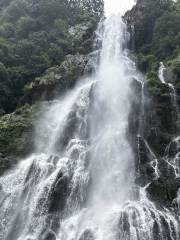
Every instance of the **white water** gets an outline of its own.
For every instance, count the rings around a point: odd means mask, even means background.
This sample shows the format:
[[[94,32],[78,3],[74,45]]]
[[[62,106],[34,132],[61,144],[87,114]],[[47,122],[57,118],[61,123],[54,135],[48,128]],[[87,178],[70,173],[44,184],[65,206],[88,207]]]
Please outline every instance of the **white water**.
[[[174,109],[174,111],[172,115],[173,119],[178,127],[179,127],[179,121],[180,117],[179,108],[177,100],[177,95],[176,90],[173,84],[171,83],[167,83],[165,80],[164,75],[166,68],[167,67],[165,67],[163,62],[160,62],[159,70],[158,75],[159,78],[162,84],[164,84],[168,86],[170,92],[171,102]]]
[[[129,96],[131,83],[136,75],[133,62],[129,59],[126,47],[128,36],[125,25],[119,15],[107,19],[99,29],[99,36],[102,41],[102,46],[99,66],[94,77],[84,84],[77,87],[65,97],[53,103],[43,118],[37,126],[37,136],[36,141],[37,149],[36,153],[19,163],[17,167],[0,178],[1,193],[0,204],[0,240],[7,240],[140,240],[179,240],[179,234],[178,223],[173,215],[166,209],[159,210],[146,197],[146,189],[135,186],[134,165],[134,159],[131,148],[127,138],[128,119],[130,110]]]
[[[164,73],[166,69],[166,67],[165,67],[163,62],[160,62],[159,73],[158,71],[158,76],[162,84],[164,84],[168,85],[168,86],[170,90],[171,99],[172,103],[175,108],[176,111],[178,107],[177,100],[176,92],[175,88],[172,83],[166,83],[164,76]]]
[[[164,72],[166,68],[165,67],[162,61],[161,63],[160,61],[160,65],[158,75],[161,82],[161,83],[166,84],[164,77]]]
[[[104,0],[105,4],[105,10],[106,16],[110,16],[115,13],[121,13],[123,15],[127,10],[132,8],[136,1],[134,0],[117,0],[119,1],[115,0]]]
[[[132,63],[128,58],[125,49],[128,36],[126,29],[126,25],[122,22],[121,17],[118,15],[110,18],[105,21],[102,27],[104,30],[101,36],[102,40],[102,47],[100,59],[100,65],[95,78],[98,83],[94,86],[93,99],[93,107],[91,111],[90,134],[92,141],[91,161],[90,168],[92,175],[92,182],[88,201],[87,205],[87,209],[82,210],[78,214],[63,222],[63,226],[59,233],[59,238],[69,240],[73,238],[78,239],[85,230],[90,229],[95,234],[97,239],[112,239],[117,233],[113,229],[118,221],[118,212],[120,212],[124,203],[130,198],[130,192],[133,184],[134,166],[133,155],[126,136],[128,124],[129,106],[128,96],[132,79],[134,69]],[[73,226],[73,230],[69,229]]]

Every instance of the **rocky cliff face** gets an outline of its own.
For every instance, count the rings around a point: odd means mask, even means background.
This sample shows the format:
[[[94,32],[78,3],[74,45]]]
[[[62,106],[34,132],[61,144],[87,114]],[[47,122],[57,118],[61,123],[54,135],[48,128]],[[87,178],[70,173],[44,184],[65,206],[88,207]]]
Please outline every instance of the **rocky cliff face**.
[[[165,206],[172,207],[178,196],[178,190],[180,186],[179,169],[179,160],[178,156],[179,152],[179,142],[178,138],[179,130],[177,123],[179,121],[175,112],[176,110],[172,102],[171,91],[167,85],[158,82],[154,87],[151,81],[145,80],[142,86],[138,81],[133,87],[136,88],[136,101],[133,101],[132,108],[133,109],[129,118],[130,126],[130,131],[132,144],[134,147],[134,151],[136,158],[136,182],[144,187],[148,185],[147,190],[149,198],[160,206]]]
[[[154,59],[151,64],[151,67],[140,67],[144,72],[144,80],[140,81],[136,81],[132,87],[135,95],[132,102],[132,110],[130,118],[130,134],[132,134],[132,143],[136,158],[136,166],[137,176],[136,181],[141,185],[145,186],[149,184],[147,188],[148,195],[150,199],[160,206],[167,206],[174,209],[177,207],[178,197],[178,193],[180,185],[179,170],[180,163],[179,154],[180,117],[179,113],[180,103],[179,85],[180,81],[177,57],[167,64],[163,71],[163,76],[158,76],[159,66],[158,57],[153,50],[153,44],[154,30],[157,20],[163,13],[163,9],[165,2],[159,1],[138,0],[136,5],[132,10],[126,13],[125,17],[132,35],[132,49],[137,57],[137,65],[141,62],[143,57]],[[153,13],[150,10],[155,9]],[[161,5],[162,9],[158,9]],[[168,60],[164,59],[165,63]],[[155,3],[157,4],[155,8]]]

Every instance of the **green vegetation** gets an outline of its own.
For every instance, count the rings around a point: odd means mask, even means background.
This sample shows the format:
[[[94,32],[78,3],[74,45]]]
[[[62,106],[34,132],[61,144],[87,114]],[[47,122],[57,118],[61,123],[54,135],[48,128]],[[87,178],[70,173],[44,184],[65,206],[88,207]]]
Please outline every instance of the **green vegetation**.
[[[61,93],[66,91],[69,87],[73,86],[76,81],[82,74],[84,70],[85,66],[87,62],[87,57],[84,55],[77,54],[75,55],[67,55],[60,65],[56,66],[54,66],[46,70],[41,76],[36,78],[31,82],[25,85],[23,101],[26,102],[30,103],[34,103],[39,100],[51,100],[55,97],[59,95]]]
[[[0,155],[0,175],[7,169],[16,163],[19,159],[24,157],[32,151],[34,146],[33,139],[34,141],[34,123],[40,116],[42,107],[40,103],[37,103],[31,106],[26,105],[20,108],[13,113],[4,115],[5,116],[0,117],[0,150],[1,148]]]
[[[171,0],[138,0],[136,6],[129,12],[126,15],[127,20],[134,25],[134,38],[135,50],[137,54],[138,58],[138,63],[139,69],[145,73],[152,72],[157,72],[159,66],[159,62],[162,61],[166,64],[171,61],[174,62],[174,59],[179,59],[180,55],[180,5],[180,1],[175,2]]]
[[[53,66],[58,65],[62,62],[67,54],[88,53],[91,49],[93,32],[99,20],[103,13],[103,0],[87,0],[83,1],[79,0],[72,1],[64,0],[40,0],[36,1],[32,0],[8,0],[0,2],[0,88],[0,112],[12,112],[16,107],[24,93],[23,90],[25,85],[29,84],[36,78],[42,75],[45,70]]]
[[[125,18],[129,24],[130,27],[133,26],[132,30],[132,35],[134,43],[134,48],[137,59],[137,64],[141,72],[143,72],[146,76],[146,80],[144,90],[146,101],[145,105],[144,128],[144,137],[148,142],[152,149],[157,155],[163,157],[165,150],[171,139],[180,132],[178,121],[177,109],[172,102],[172,94],[174,94],[173,90],[167,85],[161,83],[158,76],[158,73],[160,62],[163,62],[166,67],[164,76],[167,83],[171,83],[175,88],[177,96],[176,100],[179,105],[180,93],[180,0],[176,1],[168,0],[137,0],[136,4],[131,11],[126,13]]]

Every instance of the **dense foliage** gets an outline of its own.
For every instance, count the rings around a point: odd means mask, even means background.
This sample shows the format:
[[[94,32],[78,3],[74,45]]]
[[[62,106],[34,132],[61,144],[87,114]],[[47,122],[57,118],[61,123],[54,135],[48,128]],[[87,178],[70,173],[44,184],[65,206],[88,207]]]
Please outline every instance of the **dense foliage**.
[[[138,57],[138,64],[141,71],[146,72],[151,72],[150,76],[156,76],[152,72],[156,73],[159,66],[159,61],[164,61],[165,64],[169,64],[176,59],[176,67],[180,66],[177,63],[180,56],[180,1],[178,0],[175,2],[171,0],[138,0],[136,5],[126,16],[129,22],[132,23],[133,21],[134,29],[134,44]]]
[[[73,40],[69,29],[75,25],[88,23],[89,28],[93,31],[98,20],[103,14],[103,0],[55,0],[2,0],[0,3],[0,112],[10,112],[15,109],[23,93],[24,86],[35,78],[39,76],[48,68],[59,64],[67,54],[73,54],[77,52],[84,53],[89,51],[89,45],[78,42],[78,39]],[[84,43],[88,38],[90,36],[85,36]],[[82,47],[78,49],[77,45],[82,45]]]

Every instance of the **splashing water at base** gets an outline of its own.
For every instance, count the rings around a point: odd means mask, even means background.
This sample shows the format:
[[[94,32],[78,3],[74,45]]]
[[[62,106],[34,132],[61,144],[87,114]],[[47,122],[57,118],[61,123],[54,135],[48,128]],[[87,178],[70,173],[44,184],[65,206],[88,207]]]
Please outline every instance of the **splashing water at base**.
[[[102,41],[102,46],[99,66],[95,77],[81,87],[77,87],[63,100],[58,100],[52,105],[42,121],[37,125],[38,133],[36,144],[38,144],[37,153],[19,163],[17,167],[0,178],[1,193],[0,204],[0,240],[176,240],[180,238],[178,220],[168,209],[159,209],[146,198],[146,188],[135,187],[134,158],[127,136],[128,120],[130,109],[129,96],[131,83],[135,74],[134,63],[129,59],[126,47],[128,40],[128,34],[121,18],[119,15],[108,18],[99,29],[99,35]]]

